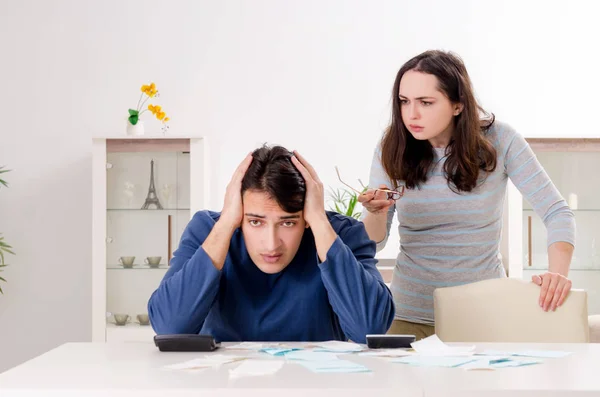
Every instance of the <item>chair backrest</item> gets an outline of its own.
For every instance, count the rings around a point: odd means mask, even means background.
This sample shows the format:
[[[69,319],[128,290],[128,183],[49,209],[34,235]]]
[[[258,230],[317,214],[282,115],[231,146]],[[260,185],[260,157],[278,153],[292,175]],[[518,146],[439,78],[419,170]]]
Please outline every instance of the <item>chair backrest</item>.
[[[435,289],[434,294],[434,310],[435,332],[443,342],[563,342],[568,343],[589,342],[589,334],[587,304],[587,293],[582,290],[571,290],[564,302],[556,311],[544,312],[538,303],[540,291],[540,287],[531,282],[509,278],[501,278],[482,281],[460,286]]]

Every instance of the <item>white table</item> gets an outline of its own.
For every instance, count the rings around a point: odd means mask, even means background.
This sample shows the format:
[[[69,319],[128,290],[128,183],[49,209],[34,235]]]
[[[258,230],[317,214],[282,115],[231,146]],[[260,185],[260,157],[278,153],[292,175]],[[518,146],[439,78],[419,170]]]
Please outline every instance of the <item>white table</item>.
[[[371,373],[314,373],[297,364],[286,363],[276,375],[247,378],[230,379],[228,370],[234,368],[238,363],[225,364],[219,368],[194,373],[164,370],[162,366],[199,357],[208,353],[160,353],[152,343],[67,343],[21,365],[0,374],[0,396],[150,396],[206,396],[281,397],[300,396],[304,397],[333,396],[353,397],[472,396],[600,396],[600,344],[477,344],[477,349],[512,350],[540,349],[573,351],[571,356],[558,359],[545,359],[543,364],[516,368],[507,368],[494,371],[468,371],[458,368],[437,368],[415,367],[389,362],[385,359],[344,355],[339,357],[361,363],[371,369]],[[240,355],[240,351],[221,348],[215,353]],[[268,360],[275,359],[263,353],[254,353],[257,358]]]

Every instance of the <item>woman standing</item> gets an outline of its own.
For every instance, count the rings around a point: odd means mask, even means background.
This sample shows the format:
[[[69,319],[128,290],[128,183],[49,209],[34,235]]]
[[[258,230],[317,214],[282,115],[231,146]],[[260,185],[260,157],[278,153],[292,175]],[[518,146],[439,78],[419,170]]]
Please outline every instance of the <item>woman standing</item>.
[[[532,281],[541,287],[539,300],[540,310],[554,310],[561,305],[571,287],[571,281],[567,278],[574,246],[575,224],[572,212],[541,166],[524,138],[508,125],[497,121],[480,107],[475,98],[468,73],[462,61],[455,54],[439,51],[428,51],[413,58],[401,67],[394,82],[392,120],[375,152],[371,168],[369,190],[358,198],[364,208],[363,221],[370,238],[378,243],[378,250],[384,247],[395,212],[399,222],[400,246],[391,286],[396,308],[396,317],[388,333],[415,334],[419,339],[434,334],[433,291],[438,287],[454,286],[492,278],[506,277],[499,253],[504,199],[508,177],[513,182],[544,222],[548,233],[549,271],[533,277]]]

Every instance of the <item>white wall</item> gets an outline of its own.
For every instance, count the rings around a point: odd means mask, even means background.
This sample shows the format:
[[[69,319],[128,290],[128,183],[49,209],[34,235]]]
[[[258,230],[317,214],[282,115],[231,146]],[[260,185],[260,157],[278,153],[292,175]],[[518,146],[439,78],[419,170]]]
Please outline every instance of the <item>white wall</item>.
[[[155,80],[162,94],[159,102],[172,118],[171,133],[208,136],[211,153],[211,208],[219,209],[229,176],[245,153],[263,142],[278,143],[300,151],[313,163],[326,184],[337,186],[333,166],[337,164],[349,181],[367,178],[372,149],[389,118],[389,101],[396,70],[411,56],[430,48],[452,49],[463,56],[484,106],[529,136],[599,136],[599,131],[587,116],[595,114],[600,78],[594,70],[598,56],[594,39],[600,33],[591,1],[528,1],[341,1],[307,0],[299,2],[274,0],[184,1],[64,1],[1,0],[0,5],[0,115],[0,163],[10,166],[11,189],[0,189],[0,229],[18,253],[5,273],[4,296],[0,296],[0,371],[67,341],[90,340],[91,137],[123,133],[126,110],[137,103],[140,84]],[[146,128],[158,132],[158,124],[148,120]]]

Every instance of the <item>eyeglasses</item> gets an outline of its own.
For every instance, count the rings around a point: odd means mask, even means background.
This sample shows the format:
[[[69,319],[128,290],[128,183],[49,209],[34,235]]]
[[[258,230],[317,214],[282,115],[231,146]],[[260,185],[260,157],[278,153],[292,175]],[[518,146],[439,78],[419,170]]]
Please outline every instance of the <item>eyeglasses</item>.
[[[387,192],[387,200],[397,200],[401,198],[404,194],[405,190],[405,185],[400,185],[394,190],[380,189],[376,189],[376,193],[378,191]],[[364,185],[360,179],[357,179],[363,188],[363,190],[359,191],[342,180],[340,174],[339,170],[337,166],[334,166],[339,180],[343,184],[359,194],[362,194],[369,188]]]

